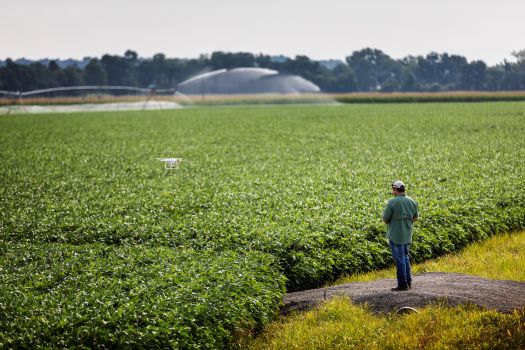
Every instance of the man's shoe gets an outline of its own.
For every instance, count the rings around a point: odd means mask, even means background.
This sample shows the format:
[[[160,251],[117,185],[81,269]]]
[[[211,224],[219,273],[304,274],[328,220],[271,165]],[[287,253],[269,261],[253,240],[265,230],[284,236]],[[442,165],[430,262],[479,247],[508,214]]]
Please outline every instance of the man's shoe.
[[[411,289],[411,282],[408,282],[408,289]]]
[[[407,286],[397,286],[397,287],[390,289],[393,291],[406,291],[410,288]]]

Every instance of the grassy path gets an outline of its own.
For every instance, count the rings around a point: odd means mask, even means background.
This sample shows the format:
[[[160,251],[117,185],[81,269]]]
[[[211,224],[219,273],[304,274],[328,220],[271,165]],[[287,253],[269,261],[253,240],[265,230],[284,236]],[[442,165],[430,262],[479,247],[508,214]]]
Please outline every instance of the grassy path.
[[[376,349],[399,349],[403,348],[420,349],[464,348],[471,349],[495,348],[508,349],[525,348],[525,314],[523,310],[509,315],[483,310],[470,306],[450,308],[439,305],[429,307],[417,313],[404,316],[393,315],[381,316],[375,315],[365,308],[354,305],[344,298],[330,300],[316,310],[287,317],[283,317],[266,328],[265,332],[246,346],[255,349],[334,349],[339,348]],[[488,278],[525,281],[525,231],[520,233],[497,235],[481,243],[474,244],[456,254],[451,254],[438,259],[413,266],[415,273],[436,271],[465,273]],[[337,284],[359,281],[367,281],[383,278],[392,278],[395,274],[393,268],[360,275],[349,276],[339,280]]]
[[[469,274],[492,279],[503,279],[519,281],[525,281],[525,270],[523,267],[525,263],[525,231],[521,233],[497,235],[483,242],[471,245],[463,250],[455,254],[451,254],[419,264],[413,264],[413,273],[430,272],[452,272]],[[335,283],[338,284],[361,281],[369,281],[382,278],[395,278],[395,267],[389,269],[381,270],[359,275],[353,275],[342,278]]]

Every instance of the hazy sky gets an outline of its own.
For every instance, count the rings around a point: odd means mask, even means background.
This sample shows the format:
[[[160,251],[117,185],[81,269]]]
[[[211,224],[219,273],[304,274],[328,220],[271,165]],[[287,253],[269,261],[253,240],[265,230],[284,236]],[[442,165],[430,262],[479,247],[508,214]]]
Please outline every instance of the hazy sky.
[[[481,59],[491,66],[506,60],[514,61],[510,52],[525,49],[525,0],[325,0],[321,1],[299,0],[77,0],[0,0],[0,59],[11,58],[81,58],[85,56],[99,57],[106,53],[122,55],[128,49],[135,50],[142,57],[150,57],[157,53],[163,53],[168,57],[193,58],[216,51],[263,53],[273,55],[306,55],[313,59],[343,59],[354,51],[367,47],[378,48],[394,58],[401,58],[410,55],[425,55],[432,51],[463,55],[469,60]]]

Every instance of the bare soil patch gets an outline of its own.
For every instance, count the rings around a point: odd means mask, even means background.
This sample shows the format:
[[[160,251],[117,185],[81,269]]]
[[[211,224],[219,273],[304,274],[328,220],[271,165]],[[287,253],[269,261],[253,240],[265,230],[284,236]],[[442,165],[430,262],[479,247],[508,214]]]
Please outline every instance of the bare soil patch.
[[[311,309],[326,300],[335,296],[345,296],[351,299],[356,304],[368,304],[371,310],[378,313],[387,313],[397,311],[404,307],[421,308],[427,305],[442,302],[450,306],[456,306],[462,304],[469,304],[506,313],[525,309],[525,283],[505,280],[493,280],[464,274],[433,272],[420,274],[413,276],[412,290],[397,292],[389,290],[396,285],[396,279],[385,279],[369,282],[355,282],[342,285],[290,293],[286,294],[283,299],[284,305],[281,311],[284,315],[292,311],[301,311]]]

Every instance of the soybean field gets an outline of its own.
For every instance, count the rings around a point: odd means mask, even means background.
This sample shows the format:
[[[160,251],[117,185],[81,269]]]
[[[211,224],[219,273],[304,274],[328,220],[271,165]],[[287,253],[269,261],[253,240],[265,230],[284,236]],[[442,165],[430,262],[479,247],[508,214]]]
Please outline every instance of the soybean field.
[[[390,198],[390,182],[400,179],[406,183],[408,194],[420,204],[420,219],[415,226],[412,256],[417,262],[452,252],[497,233],[525,229],[525,102],[518,102],[461,103],[243,106],[155,111],[0,116],[0,348],[115,347],[206,348],[233,347],[238,336],[261,328],[277,314],[284,292],[319,287],[345,274],[368,271],[392,265],[381,216],[384,202]],[[183,157],[178,169],[165,171],[159,157]]]

